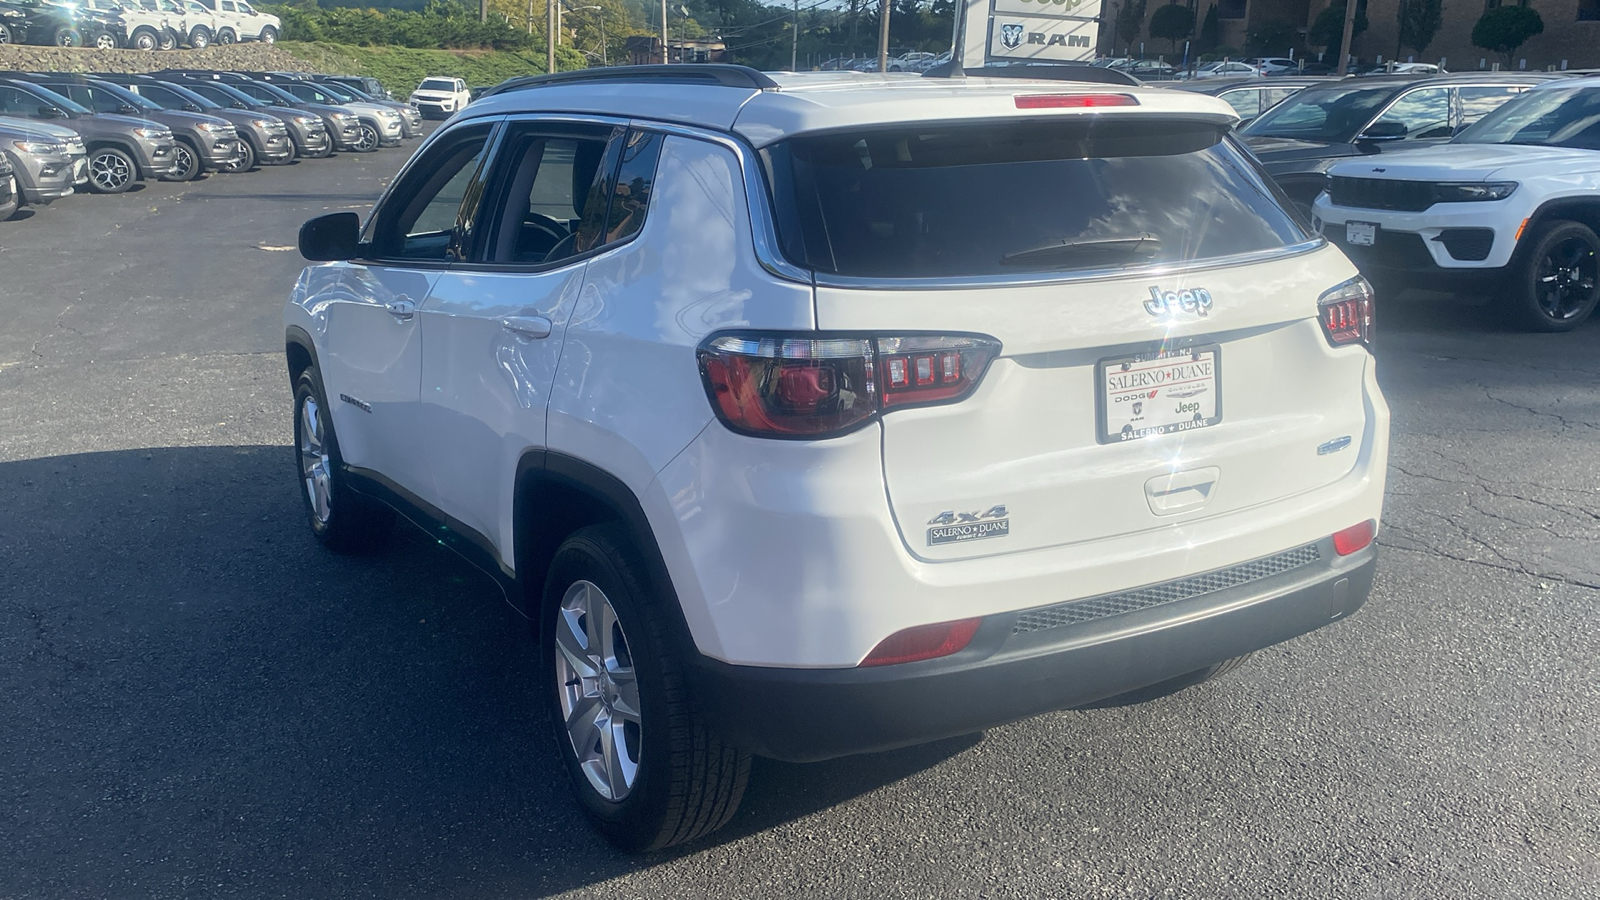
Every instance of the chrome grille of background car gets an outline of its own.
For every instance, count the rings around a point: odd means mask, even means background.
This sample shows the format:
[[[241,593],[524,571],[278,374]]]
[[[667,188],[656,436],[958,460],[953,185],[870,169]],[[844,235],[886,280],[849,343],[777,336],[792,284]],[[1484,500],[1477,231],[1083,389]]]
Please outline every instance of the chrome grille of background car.
[[[1322,554],[1316,544],[1310,544],[1278,554],[1200,575],[1118,593],[1083,599],[1025,611],[1019,615],[1013,629],[1015,635],[1086,622],[1123,614],[1233,588],[1286,572],[1319,560]]]

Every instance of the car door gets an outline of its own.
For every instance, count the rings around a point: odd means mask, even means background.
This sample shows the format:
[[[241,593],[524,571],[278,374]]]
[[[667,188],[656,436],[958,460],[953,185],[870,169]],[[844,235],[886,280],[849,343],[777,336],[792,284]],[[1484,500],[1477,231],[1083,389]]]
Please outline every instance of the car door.
[[[606,244],[608,203],[626,132],[620,127],[525,118],[508,121],[495,154],[480,213],[469,237],[468,258],[454,265],[439,279],[422,311],[424,355],[422,403],[428,454],[435,474],[433,505],[502,549],[509,565],[515,475],[518,461],[528,449],[545,447],[546,408],[568,321],[580,298],[587,262]]]
[[[1445,86],[1432,86],[1407,91],[1397,98],[1367,126],[1364,132],[1399,125],[1404,127],[1400,134],[1385,137],[1386,141],[1409,143],[1420,141],[1443,141],[1453,136],[1451,87]]]
[[[456,251],[463,199],[480,166],[492,125],[487,123],[467,128],[433,144],[406,166],[367,223],[358,260],[339,265],[336,282],[319,287],[305,303],[326,322],[318,353],[326,395],[345,462],[414,496],[429,491],[427,465],[418,457],[418,403],[422,361],[418,309]]]

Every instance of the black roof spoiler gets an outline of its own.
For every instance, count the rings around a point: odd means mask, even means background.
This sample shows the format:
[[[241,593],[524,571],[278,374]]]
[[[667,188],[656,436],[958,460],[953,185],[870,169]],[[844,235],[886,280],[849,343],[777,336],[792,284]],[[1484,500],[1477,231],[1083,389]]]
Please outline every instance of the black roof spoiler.
[[[1112,69],[1084,64],[1065,63],[1045,65],[1013,65],[972,67],[960,69],[951,61],[929,69],[923,73],[923,77],[943,78],[974,77],[1053,80],[1134,87],[1141,86],[1142,82],[1126,73]]]
[[[603,67],[512,78],[483,92],[482,98],[517,90],[560,85],[620,83],[687,84],[734,87],[762,91],[779,89],[779,85],[764,73],[746,66],[710,63]]]

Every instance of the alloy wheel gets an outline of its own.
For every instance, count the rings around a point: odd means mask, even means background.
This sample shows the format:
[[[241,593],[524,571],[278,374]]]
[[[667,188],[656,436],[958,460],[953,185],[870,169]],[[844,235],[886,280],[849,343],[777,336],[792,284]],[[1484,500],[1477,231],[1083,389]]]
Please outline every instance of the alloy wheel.
[[[302,403],[298,445],[303,482],[313,515],[320,524],[327,525],[331,514],[331,461],[324,439],[318,403],[315,398],[307,396]]]
[[[361,124],[355,147],[359,151],[365,152],[377,149],[379,141],[379,136],[377,131],[372,125]]]
[[[1553,321],[1564,321],[1582,313],[1595,290],[1600,273],[1597,269],[1597,258],[1593,247],[1580,237],[1574,236],[1553,245],[1535,269],[1535,293],[1541,312]]]
[[[102,33],[95,38],[95,48],[101,50],[112,50],[117,49],[117,41],[115,37],[108,33]]]
[[[119,191],[132,179],[132,172],[125,159],[118,155],[108,153],[99,155],[90,160],[89,173],[96,186],[107,191]]]
[[[568,588],[560,605],[555,623],[556,679],[565,731],[579,766],[592,788],[606,800],[621,801],[632,791],[639,773],[641,742],[641,722],[639,686],[627,638],[608,598],[596,584],[581,579]]]
[[[198,172],[192,172],[192,167],[195,163],[195,157],[186,144],[178,142],[175,151],[177,165],[175,171],[183,173],[187,177],[182,180],[188,180],[197,176]]]

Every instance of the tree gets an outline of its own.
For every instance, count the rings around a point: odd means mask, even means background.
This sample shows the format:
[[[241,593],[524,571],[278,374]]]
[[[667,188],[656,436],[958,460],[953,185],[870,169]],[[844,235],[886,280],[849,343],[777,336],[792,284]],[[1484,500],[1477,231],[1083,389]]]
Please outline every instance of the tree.
[[[1315,19],[1307,35],[1309,43],[1315,46],[1321,46],[1338,53],[1342,44],[1344,25],[1348,5],[1348,1],[1331,5],[1322,11]],[[1351,41],[1368,29],[1365,0],[1358,0]]]
[[[1146,11],[1146,0],[1124,0],[1116,16],[1116,24],[1117,38],[1126,45],[1131,45],[1143,29]]]
[[[1221,35],[1220,20],[1215,2],[1208,9],[1199,31],[1198,48],[1199,53],[1214,53],[1221,44]]]
[[[1485,11],[1474,27],[1471,36],[1473,45],[1501,55],[1503,63],[1509,68],[1512,56],[1521,45],[1544,30],[1542,18],[1536,10],[1522,6],[1500,6]]]
[[[1425,52],[1442,24],[1442,0],[1401,0],[1398,10],[1399,43],[1403,46],[1412,48],[1420,54]]]
[[[1247,48],[1259,55],[1267,56],[1282,55],[1286,49],[1298,43],[1299,39],[1298,31],[1293,25],[1278,21],[1269,21],[1261,24],[1247,34]]]
[[[1165,39],[1170,42],[1172,51],[1175,55],[1177,42],[1188,37],[1193,33],[1195,22],[1194,12],[1186,6],[1176,3],[1171,3],[1157,9],[1149,24],[1149,36],[1154,39]]]

